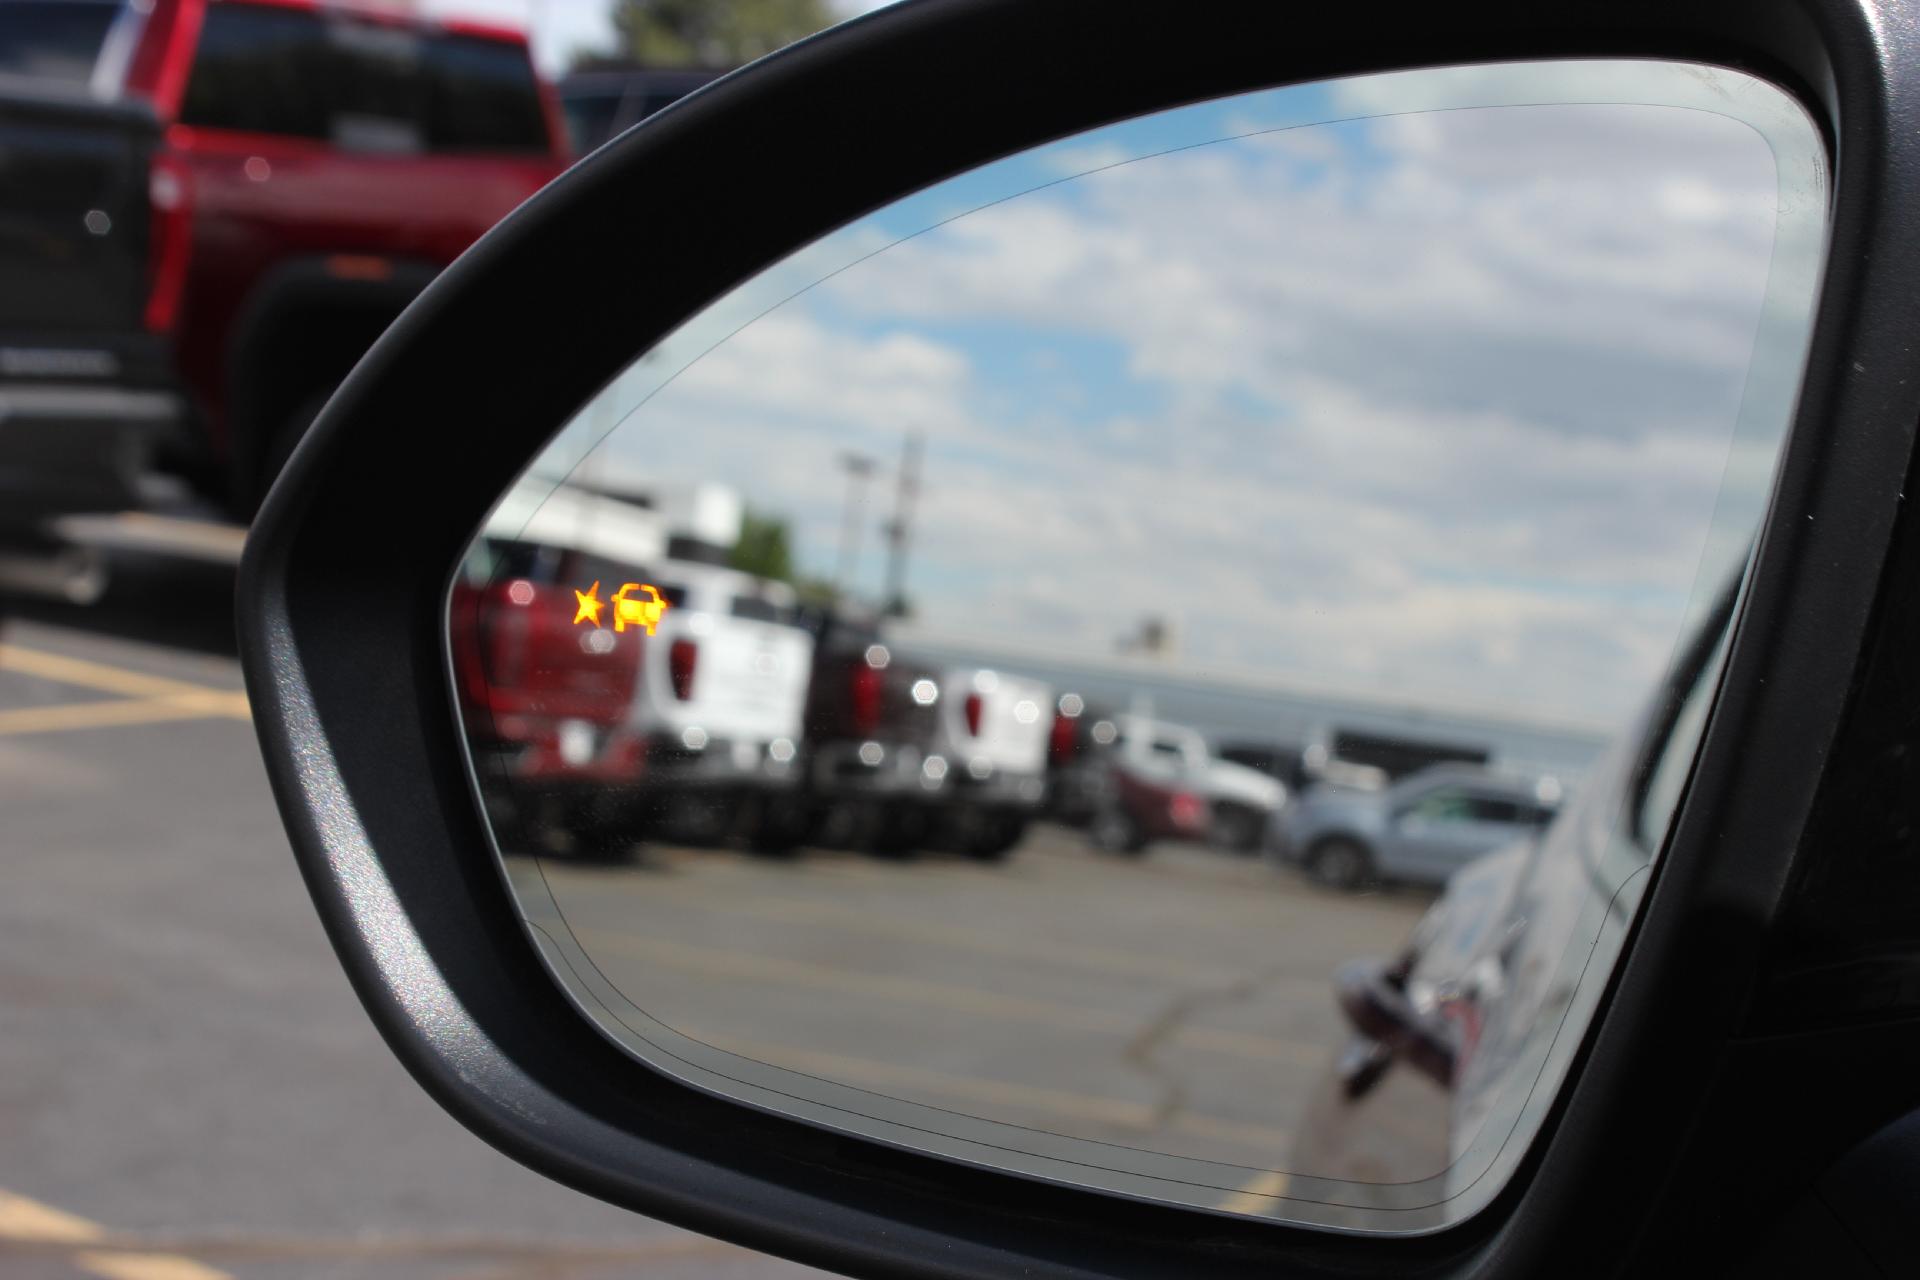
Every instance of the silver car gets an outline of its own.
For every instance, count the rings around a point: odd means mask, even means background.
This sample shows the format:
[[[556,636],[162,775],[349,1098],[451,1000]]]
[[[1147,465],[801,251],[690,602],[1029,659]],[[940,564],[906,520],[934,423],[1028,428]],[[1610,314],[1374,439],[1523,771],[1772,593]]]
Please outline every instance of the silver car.
[[[1439,884],[1475,858],[1515,841],[1530,838],[1551,821],[1560,788],[1550,780],[1532,782],[1502,777],[1472,766],[1441,765],[1420,771],[1379,792],[1321,788],[1310,791],[1280,812],[1270,831],[1269,852],[1273,860],[1300,865],[1321,884],[1353,890],[1380,879]]]

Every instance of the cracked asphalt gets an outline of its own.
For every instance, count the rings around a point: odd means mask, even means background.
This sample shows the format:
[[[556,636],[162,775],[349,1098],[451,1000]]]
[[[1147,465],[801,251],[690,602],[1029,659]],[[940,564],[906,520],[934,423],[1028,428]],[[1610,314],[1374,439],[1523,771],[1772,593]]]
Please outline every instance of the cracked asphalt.
[[[1157,846],[1139,861],[1098,855],[1078,832],[1042,824],[1002,866],[931,856],[901,862],[817,849],[789,862],[720,849],[644,846],[621,866],[514,857],[511,869],[524,895],[548,891],[562,921],[602,974],[634,1005],[680,1033],[762,1061],[923,1104],[1061,1134],[1263,1170],[1286,1167],[1302,1111],[1347,1035],[1329,981],[1336,966],[1353,956],[1390,954],[1403,944],[1426,900],[1409,892],[1355,896],[1326,892],[1263,863],[1192,846]]]

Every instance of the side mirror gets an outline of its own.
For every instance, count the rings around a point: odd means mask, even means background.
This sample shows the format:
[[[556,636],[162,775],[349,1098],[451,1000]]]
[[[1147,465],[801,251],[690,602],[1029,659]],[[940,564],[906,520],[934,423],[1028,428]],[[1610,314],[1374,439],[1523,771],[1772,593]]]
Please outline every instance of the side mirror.
[[[247,544],[240,609],[243,656],[274,788],[319,911],[368,1010],[424,1088],[494,1146],[616,1203],[854,1275],[1537,1274],[1579,1265],[1654,1266],[1635,1250],[1752,1209],[1711,1179],[1685,1219],[1662,1174],[1706,1158],[1691,1111],[1710,1106],[1804,869],[1845,841],[1801,848],[1825,781],[1881,751],[1841,732],[1888,578],[1920,405],[1911,323],[1920,252],[1907,235],[1920,132],[1897,114],[1919,65],[1864,3],[1628,6],[1291,11],[1205,0],[1181,13],[1050,0],[924,0],[875,13],[702,89],[589,157],[495,229],[397,320],[300,443]],[[1066,695],[1145,721],[1286,741],[1336,713],[1459,738],[1584,779],[1516,981],[1469,1043],[1452,1039],[1377,967],[1335,968],[1410,927],[1429,889],[1342,898],[1242,853],[1263,831],[1228,786],[1176,793],[1116,767],[1104,838],[1137,858],[1095,858],[1046,739]],[[1297,1121],[1331,1077],[1350,1025],[1421,1069],[1423,1131],[1441,1136],[1407,1174],[1314,1172],[1293,1160]],[[1374,867],[1352,832],[1300,827],[1284,861]],[[1754,1145],[1724,1164],[1778,1175],[1778,1155]]]
[[[1451,1027],[1433,1012],[1418,1009],[1407,990],[1405,969],[1376,960],[1360,960],[1344,965],[1335,978],[1336,997],[1345,1016],[1371,1050],[1350,1060],[1355,1064],[1341,1074],[1349,1097],[1360,1095],[1378,1081],[1379,1073],[1389,1060],[1400,1058],[1445,1088],[1454,1085],[1459,1052]]]

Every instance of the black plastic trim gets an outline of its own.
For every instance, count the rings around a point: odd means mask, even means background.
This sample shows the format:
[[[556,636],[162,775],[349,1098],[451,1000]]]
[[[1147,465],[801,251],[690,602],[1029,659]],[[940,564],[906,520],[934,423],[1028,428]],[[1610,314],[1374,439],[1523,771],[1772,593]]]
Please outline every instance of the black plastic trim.
[[[1671,1181],[1687,1164],[1690,1123],[1719,1079],[1856,670],[1920,416],[1920,248],[1903,221],[1920,203],[1919,21],[1912,5],[1861,0],[1596,0],[1444,6],[1413,2],[1313,8],[1203,0],[1176,7],[1115,0],[923,0],[872,14],[697,92],[573,168],[448,269],[392,327],[324,411],[264,509],[242,567],[241,645],[270,774],[311,891],[354,985],[397,1054],[449,1111],[508,1154],[585,1192],[802,1261],[864,1274],[935,1276],[1551,1274],[1616,1270],[1706,1237]],[[627,362],[719,293],[833,227],[932,181],[1038,142],[1154,109],[1280,83],[1420,65],[1553,56],[1686,58],[1749,69],[1799,94],[1834,145],[1836,218],[1810,367],[1716,714],[1673,843],[1580,1074],[1527,1166],[1492,1207],[1462,1225],[1421,1239],[1368,1239],[1140,1204],[910,1154],[718,1101],[633,1063],[557,997],[494,870],[448,707],[441,588],[469,533],[546,436]]]

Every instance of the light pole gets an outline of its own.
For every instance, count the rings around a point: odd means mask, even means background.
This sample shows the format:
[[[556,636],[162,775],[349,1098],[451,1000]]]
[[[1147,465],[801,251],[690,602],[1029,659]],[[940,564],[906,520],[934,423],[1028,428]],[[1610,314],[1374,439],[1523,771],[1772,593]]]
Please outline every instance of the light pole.
[[[848,476],[848,485],[844,507],[839,556],[834,582],[837,596],[847,596],[856,572],[865,506],[865,485],[876,467],[873,459],[851,451],[840,454],[840,463]]]
[[[893,518],[886,525],[889,554],[882,608],[889,616],[904,616],[906,612],[905,586],[906,568],[914,510],[920,487],[920,478],[924,448],[924,436],[915,430],[906,436],[898,475]]]

